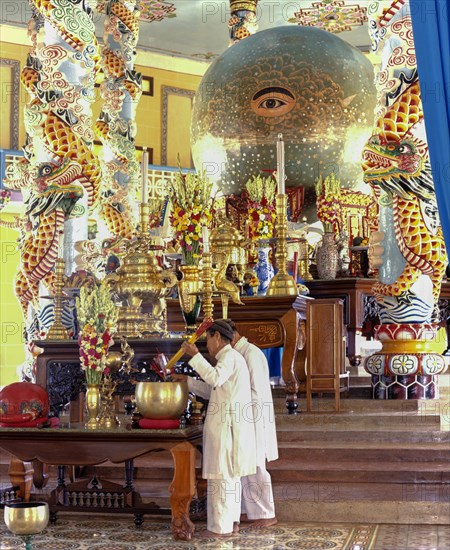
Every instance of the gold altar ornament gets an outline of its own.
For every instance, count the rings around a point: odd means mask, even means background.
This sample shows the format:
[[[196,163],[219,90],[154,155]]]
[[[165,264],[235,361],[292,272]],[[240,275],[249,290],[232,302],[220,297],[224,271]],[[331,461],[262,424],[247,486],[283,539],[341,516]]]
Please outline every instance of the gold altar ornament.
[[[54,286],[55,290],[54,295],[54,322],[47,335],[47,339],[58,340],[65,340],[69,338],[68,333],[61,321],[62,315],[62,302],[64,298],[63,290],[64,284],[64,274],[65,264],[64,259],[61,257],[55,261],[55,279]]]
[[[144,418],[151,419],[178,419],[183,413],[187,406],[189,392],[187,382],[138,382],[136,385],[135,399],[139,412]]]
[[[276,198],[277,217],[275,226],[276,230],[277,246],[275,255],[278,268],[277,274],[271,280],[267,292],[267,296],[275,296],[298,295],[298,290],[296,282],[292,276],[288,274],[286,266],[287,260],[287,217],[286,213],[287,203],[287,195],[283,194],[278,194]]]
[[[175,274],[170,270],[164,270],[160,267],[157,259],[151,248],[151,241],[148,230],[149,205],[145,203],[140,203],[140,233],[127,246],[127,252],[116,274],[108,275],[108,281],[122,302],[119,312],[118,327],[118,334],[127,337],[142,337],[146,335],[159,335],[163,336],[167,334],[166,303],[165,299],[177,281]],[[141,309],[144,301],[149,311],[144,314]]]

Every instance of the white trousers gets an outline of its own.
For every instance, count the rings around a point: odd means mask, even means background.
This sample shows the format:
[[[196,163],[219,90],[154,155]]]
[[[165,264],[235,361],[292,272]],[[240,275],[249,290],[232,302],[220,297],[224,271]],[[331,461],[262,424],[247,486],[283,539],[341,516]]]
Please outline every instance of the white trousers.
[[[235,478],[223,479],[207,479],[207,529],[218,534],[227,534],[233,532],[233,522],[239,522],[241,510],[241,496],[242,490],[240,477]]]
[[[270,475],[266,469],[265,465],[258,466],[256,474],[246,476],[241,478],[242,490],[242,512],[247,514],[248,519],[255,520],[275,517],[275,511],[271,479]]]

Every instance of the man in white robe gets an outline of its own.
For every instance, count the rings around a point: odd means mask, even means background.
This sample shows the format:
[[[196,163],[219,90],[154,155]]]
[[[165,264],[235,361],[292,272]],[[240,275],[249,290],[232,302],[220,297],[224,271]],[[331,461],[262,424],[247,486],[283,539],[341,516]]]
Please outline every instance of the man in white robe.
[[[241,482],[243,491],[242,502],[242,512],[241,521],[247,521],[252,528],[258,528],[271,526],[277,524],[272,488],[271,477],[266,468],[266,461],[272,461],[278,459],[278,451],[275,418],[268,363],[266,357],[260,349],[239,334],[234,323],[229,321],[230,326],[234,329],[234,337],[232,343],[233,348],[244,356],[249,370],[254,412],[256,443],[256,459],[257,469],[256,473],[242,478]]]
[[[243,357],[230,346],[234,331],[225,321],[217,320],[206,333],[208,353],[217,359],[217,363],[214,368],[199,352],[196,346],[187,342],[183,344],[184,352],[191,356],[189,363],[205,382],[181,375],[172,375],[174,380],[188,380],[189,391],[209,400],[203,435],[203,462],[202,475],[207,481],[207,529],[201,536],[227,537],[238,531],[241,511],[241,496],[242,492],[240,477],[256,473],[256,447],[249,371]]]

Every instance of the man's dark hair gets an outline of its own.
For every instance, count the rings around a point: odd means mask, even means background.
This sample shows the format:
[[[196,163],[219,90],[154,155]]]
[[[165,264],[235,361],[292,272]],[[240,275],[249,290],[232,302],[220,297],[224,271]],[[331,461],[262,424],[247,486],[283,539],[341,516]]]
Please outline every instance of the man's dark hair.
[[[234,331],[227,321],[219,319],[215,321],[212,325],[207,331],[210,336],[214,336],[217,331],[221,336],[222,340],[229,342],[233,340],[234,335]]]

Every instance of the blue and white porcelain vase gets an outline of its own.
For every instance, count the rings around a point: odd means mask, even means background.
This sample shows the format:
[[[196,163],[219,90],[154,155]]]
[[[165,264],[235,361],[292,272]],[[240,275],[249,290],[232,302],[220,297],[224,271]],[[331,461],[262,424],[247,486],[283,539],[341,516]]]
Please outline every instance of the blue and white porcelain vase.
[[[269,286],[269,284],[274,275],[274,270],[272,265],[269,259],[269,254],[271,249],[270,246],[263,246],[257,248],[258,259],[254,269],[259,281],[258,291],[258,295],[265,295]]]

